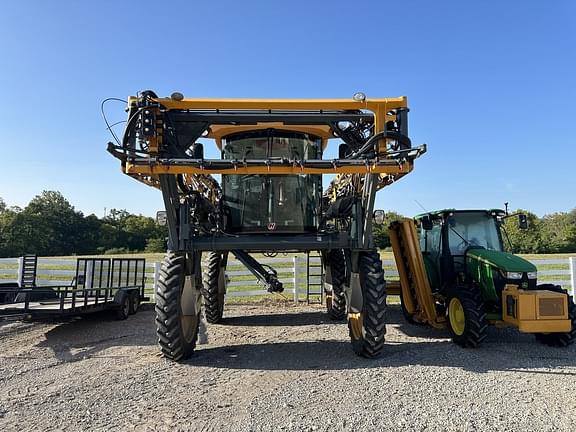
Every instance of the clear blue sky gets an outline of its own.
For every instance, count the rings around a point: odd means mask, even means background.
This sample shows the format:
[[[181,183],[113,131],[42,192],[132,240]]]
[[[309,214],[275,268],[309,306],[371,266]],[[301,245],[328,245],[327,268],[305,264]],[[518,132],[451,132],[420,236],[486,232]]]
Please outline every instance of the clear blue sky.
[[[153,89],[162,96],[177,90],[190,97],[350,97],[358,90],[372,97],[408,96],[411,109],[410,128],[413,143],[428,143],[429,152],[417,161],[415,172],[378,194],[377,206],[410,215],[421,212],[416,200],[428,209],[447,207],[498,207],[508,200],[512,208],[527,208],[540,215],[576,208],[576,3],[571,1],[406,1],[266,1],[256,2],[48,1],[4,2],[0,16],[0,141],[1,155],[0,196],[10,205],[22,206],[43,190],[60,190],[77,209],[102,216],[105,208],[124,208],[131,212],[152,215],[162,206],[160,193],[121,174],[118,162],[104,151],[109,137],[100,115],[100,100],[110,96],[124,98],[142,89]],[[123,106],[108,106],[112,121],[124,119]]]

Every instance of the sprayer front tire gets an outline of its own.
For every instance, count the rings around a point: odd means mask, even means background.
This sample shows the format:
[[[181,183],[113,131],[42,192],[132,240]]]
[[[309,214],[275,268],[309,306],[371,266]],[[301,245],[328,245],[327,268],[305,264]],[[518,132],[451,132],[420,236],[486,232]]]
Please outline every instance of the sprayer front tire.
[[[191,287],[187,287],[185,283],[186,276],[185,272],[186,257],[182,254],[168,253],[162,263],[156,296],[156,324],[158,340],[163,356],[174,361],[182,360],[191,356],[195,348],[198,336],[198,331],[200,319],[200,311],[190,312],[185,313],[182,308],[183,298],[188,302],[191,294]]]
[[[352,346],[355,353],[366,358],[375,358],[381,355],[384,347],[386,330],[386,288],[381,260],[377,251],[362,252],[359,258],[359,268],[360,282],[362,290],[363,306],[361,313],[348,313],[348,323]]]

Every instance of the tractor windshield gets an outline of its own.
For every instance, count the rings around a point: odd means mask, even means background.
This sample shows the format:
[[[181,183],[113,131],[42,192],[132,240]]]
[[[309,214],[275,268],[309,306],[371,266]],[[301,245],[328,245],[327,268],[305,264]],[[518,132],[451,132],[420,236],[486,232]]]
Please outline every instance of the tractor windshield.
[[[473,246],[480,246],[490,250],[503,251],[502,244],[495,218],[484,212],[472,212],[468,213],[464,212],[457,212],[448,218],[449,229],[448,231],[450,251],[454,255],[463,255],[468,247]]]

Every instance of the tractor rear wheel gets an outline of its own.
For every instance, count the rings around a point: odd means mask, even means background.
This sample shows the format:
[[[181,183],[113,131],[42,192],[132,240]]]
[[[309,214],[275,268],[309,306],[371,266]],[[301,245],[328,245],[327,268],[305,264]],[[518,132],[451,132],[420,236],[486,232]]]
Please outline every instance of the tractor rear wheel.
[[[377,251],[361,253],[359,259],[359,271],[363,302],[362,313],[348,313],[348,325],[353,349],[356,354],[368,358],[376,358],[381,354],[384,347],[386,328],[386,288],[381,260]]]
[[[326,290],[326,306],[329,317],[334,320],[342,320],[346,318],[346,299],[344,290],[345,278],[345,268],[346,266],[344,252],[340,249],[334,249],[327,254],[326,261],[326,267],[329,267],[331,276],[331,290]]]
[[[210,252],[208,255],[207,263],[204,271],[202,293],[204,300],[204,305],[206,320],[210,323],[214,324],[220,322],[223,316],[226,286],[225,277],[225,269],[222,265],[222,254],[215,252]]]
[[[572,324],[571,331],[563,333],[536,333],[535,337],[539,342],[550,346],[559,347],[564,347],[573,343],[576,339],[576,306],[572,297],[573,296],[568,296],[568,317]],[[559,285],[547,284],[542,284],[536,288],[540,290],[547,290],[559,293],[567,294],[567,291],[563,289]]]
[[[195,291],[191,281],[186,281],[186,256],[183,254],[167,253],[162,263],[157,289],[155,310],[157,334],[159,338],[159,344],[164,357],[176,361],[187,358],[192,354],[196,344],[200,319],[199,300],[196,296]]]
[[[447,307],[449,328],[452,336],[453,342],[463,347],[475,348],[485,339],[488,325],[486,317],[485,306],[480,293],[474,286],[463,284],[458,284],[453,289],[448,298]]]

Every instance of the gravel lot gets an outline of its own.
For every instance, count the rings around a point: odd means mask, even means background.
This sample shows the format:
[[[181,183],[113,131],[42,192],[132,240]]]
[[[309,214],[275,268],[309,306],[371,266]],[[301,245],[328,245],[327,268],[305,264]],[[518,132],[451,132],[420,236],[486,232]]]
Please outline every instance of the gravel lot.
[[[355,430],[576,430],[576,345],[566,349],[547,348],[535,342],[533,337],[508,329],[491,329],[485,344],[478,350],[466,350],[451,344],[445,332],[405,324],[397,306],[389,307],[388,346],[383,358],[371,361],[355,357],[349,345],[346,324],[330,322],[319,306],[294,306],[287,304],[229,305],[223,325],[209,325],[209,344],[200,346],[191,360],[178,365],[158,357],[152,310],[149,306],[122,323],[103,316],[63,323],[0,323],[0,430],[203,430],[226,431],[309,430],[314,431]]]

